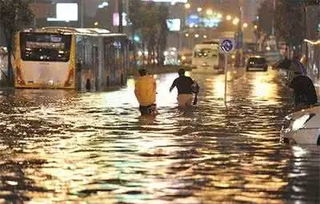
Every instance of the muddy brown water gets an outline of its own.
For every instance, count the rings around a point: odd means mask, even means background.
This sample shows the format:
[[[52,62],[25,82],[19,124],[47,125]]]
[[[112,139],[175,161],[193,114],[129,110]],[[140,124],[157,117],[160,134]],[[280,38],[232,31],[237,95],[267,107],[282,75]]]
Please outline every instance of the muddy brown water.
[[[157,101],[159,113],[156,117],[139,117],[138,106],[133,93],[134,80],[129,78],[127,87],[115,91],[78,93],[74,91],[56,90],[1,90],[0,95],[0,203],[142,203],[146,204],[173,203],[320,203],[320,146],[302,145],[290,146],[279,143],[279,132],[283,117],[291,111],[290,96],[277,72],[271,70],[267,72],[249,72],[237,71],[229,73],[227,108],[224,102],[224,75],[191,74],[199,83],[201,87],[198,105],[189,111],[177,110],[176,91],[169,93],[169,88],[176,74],[165,74],[157,75]]]

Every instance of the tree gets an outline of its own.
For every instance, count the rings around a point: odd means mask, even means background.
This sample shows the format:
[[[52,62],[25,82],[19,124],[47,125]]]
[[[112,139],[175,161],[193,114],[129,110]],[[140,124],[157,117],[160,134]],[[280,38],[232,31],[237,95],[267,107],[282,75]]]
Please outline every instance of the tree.
[[[258,15],[259,17],[254,24],[257,25],[257,30],[256,28],[255,33],[261,44],[265,44],[263,43],[269,38],[272,33],[274,25],[274,16],[275,12],[273,4],[273,1],[267,0],[265,0],[260,6],[258,9]]]
[[[33,20],[34,15],[29,7],[30,2],[23,0],[0,0],[0,26],[2,29],[5,39],[8,52],[8,79],[9,85],[13,86],[13,72],[11,60],[12,54],[13,54],[14,40],[15,33],[26,26],[30,24]]]
[[[298,50],[303,41],[305,34],[304,29],[305,31],[304,18],[304,5],[299,3],[296,3],[296,4],[286,0],[279,0],[277,1],[275,17],[276,21],[275,20],[276,35],[278,39],[282,39],[283,40],[288,44],[290,49],[296,47]]]
[[[129,6],[129,19],[131,23],[133,39],[135,34],[140,34],[142,50],[147,49],[148,53],[148,57],[146,60],[143,51],[143,61],[147,60],[149,64],[155,64],[156,60],[160,65],[163,61],[163,52],[166,46],[166,38],[168,30],[166,24],[166,20],[169,14],[168,7],[162,4],[159,5],[151,2],[147,2],[143,3],[139,0],[131,0]]]
[[[137,44],[135,41],[135,35],[137,35],[139,31],[139,30],[142,26],[143,15],[143,11],[140,9],[144,9],[142,7],[142,2],[139,0],[132,0],[130,1],[129,2],[129,12],[128,19],[131,24],[131,36],[133,43],[133,58],[135,63],[136,61],[136,50]]]
[[[166,48],[167,41],[168,29],[166,21],[169,15],[169,9],[167,6],[161,5],[158,11],[159,13],[159,23],[160,21],[159,31],[158,42],[161,42],[159,43],[158,44],[158,53],[162,53],[157,56],[157,60],[159,64],[163,65],[164,63],[165,58],[163,54]]]

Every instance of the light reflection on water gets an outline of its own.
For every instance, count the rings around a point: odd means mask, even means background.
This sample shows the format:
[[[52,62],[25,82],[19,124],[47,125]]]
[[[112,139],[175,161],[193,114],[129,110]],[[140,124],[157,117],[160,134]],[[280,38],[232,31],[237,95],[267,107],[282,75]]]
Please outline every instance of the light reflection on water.
[[[77,93],[72,91],[54,90],[28,90],[4,91],[0,97],[1,104],[0,141],[1,172],[0,197],[5,201],[31,201],[30,203],[70,202],[107,203],[197,203],[241,202],[246,203],[283,203],[297,201],[318,203],[320,184],[319,161],[320,149],[315,146],[297,146],[291,147],[279,144],[279,131],[281,120],[287,113],[289,108],[286,90],[280,86],[275,71],[243,73],[239,71],[230,73],[228,87],[228,108],[224,108],[224,76],[190,75],[199,82],[201,89],[198,106],[187,112],[179,111],[176,107],[176,90],[169,94],[169,87],[177,74],[169,74],[157,75],[157,102],[160,114],[155,117],[140,117],[133,91],[135,82],[129,78],[127,87],[117,91],[97,93]]]

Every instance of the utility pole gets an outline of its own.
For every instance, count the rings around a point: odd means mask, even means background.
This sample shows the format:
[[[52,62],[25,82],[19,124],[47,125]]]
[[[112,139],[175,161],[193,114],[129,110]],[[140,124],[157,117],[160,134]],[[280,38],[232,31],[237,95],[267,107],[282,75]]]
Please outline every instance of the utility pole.
[[[123,33],[123,20],[122,22],[123,18],[123,4],[122,0],[118,0],[118,10],[119,22],[118,31],[119,33]]]
[[[83,28],[84,28],[84,18],[85,14],[84,11],[85,13],[84,6],[85,8],[84,1],[85,0],[80,0],[80,6],[79,4],[80,8],[80,13],[79,11],[80,15],[79,13],[80,19],[80,27]]]
[[[275,34],[275,18],[276,4],[276,0],[273,0],[273,10],[274,14],[272,20],[272,28],[271,35],[274,36]]]
[[[236,42],[237,46],[236,47],[236,53],[235,66],[238,67],[242,66],[243,62],[242,63],[243,51],[243,32],[242,28],[243,16],[243,2],[240,0],[238,0],[239,12],[239,20],[237,32],[236,38],[237,36]]]

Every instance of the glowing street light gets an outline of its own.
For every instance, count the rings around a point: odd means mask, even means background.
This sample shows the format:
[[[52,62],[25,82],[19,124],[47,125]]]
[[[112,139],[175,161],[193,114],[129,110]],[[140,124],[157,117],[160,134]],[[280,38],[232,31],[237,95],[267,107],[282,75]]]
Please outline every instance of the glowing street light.
[[[232,19],[231,15],[227,15],[226,18],[226,20],[230,21]]]
[[[109,3],[107,2],[103,2],[97,6],[99,7],[97,8],[103,8],[109,6]]]
[[[199,34],[195,34],[194,37],[197,38],[199,37]]]
[[[185,33],[185,37],[189,37],[189,33]]]
[[[240,19],[236,17],[236,19],[235,17],[232,22],[235,26],[236,25],[240,22]]]
[[[211,9],[207,9],[206,12],[207,15],[212,15],[213,14],[213,10]]]
[[[201,6],[200,8],[199,6],[197,9],[198,12],[201,12],[202,10]]]
[[[243,23],[243,28],[247,28],[248,27],[248,23]]]
[[[187,3],[184,5],[185,9],[190,9],[191,5],[188,3]]]
[[[217,18],[221,19],[222,18],[222,14],[221,13],[217,13]]]
[[[203,35],[203,38],[206,39],[207,39],[207,35]]]

